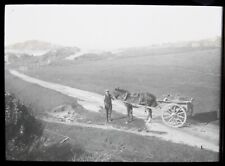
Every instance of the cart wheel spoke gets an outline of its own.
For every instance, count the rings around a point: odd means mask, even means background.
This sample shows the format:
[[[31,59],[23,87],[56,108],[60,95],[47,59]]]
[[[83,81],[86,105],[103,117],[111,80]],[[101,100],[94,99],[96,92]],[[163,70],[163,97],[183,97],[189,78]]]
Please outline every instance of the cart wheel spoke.
[[[181,123],[177,121],[176,120],[176,125],[180,125]]]
[[[172,124],[175,126],[177,125],[177,122],[175,118]]]
[[[166,111],[171,114],[172,112],[171,108],[170,108]]]
[[[174,124],[172,125],[176,126],[182,123],[182,121],[178,119],[174,118]]]
[[[184,118],[184,116],[176,115],[180,118]]]
[[[171,117],[168,121],[170,123],[174,118],[175,117]]]
[[[176,121],[178,122],[182,122],[181,119],[177,118]]]
[[[179,107],[179,110],[176,110],[176,114],[183,112]]]
[[[178,113],[177,114],[177,115],[184,114],[184,112],[180,112]]]

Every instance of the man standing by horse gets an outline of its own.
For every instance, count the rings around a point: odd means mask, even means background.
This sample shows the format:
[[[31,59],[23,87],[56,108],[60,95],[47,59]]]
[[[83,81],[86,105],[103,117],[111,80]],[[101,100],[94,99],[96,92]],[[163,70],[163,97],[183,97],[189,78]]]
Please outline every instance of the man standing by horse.
[[[109,90],[105,90],[104,101],[105,108],[106,112],[106,118],[107,122],[111,122],[112,121],[111,117],[112,109],[112,98],[114,100],[113,96],[109,93]]]

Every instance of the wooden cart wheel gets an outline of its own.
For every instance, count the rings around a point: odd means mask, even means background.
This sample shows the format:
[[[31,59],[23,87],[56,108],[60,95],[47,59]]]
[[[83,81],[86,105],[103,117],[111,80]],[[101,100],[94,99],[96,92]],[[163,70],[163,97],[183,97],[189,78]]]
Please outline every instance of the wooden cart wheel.
[[[171,127],[177,127],[175,128],[181,127],[185,124],[187,117],[187,115],[185,109],[177,104],[169,104],[165,106],[163,111],[162,114],[162,119],[165,124]]]

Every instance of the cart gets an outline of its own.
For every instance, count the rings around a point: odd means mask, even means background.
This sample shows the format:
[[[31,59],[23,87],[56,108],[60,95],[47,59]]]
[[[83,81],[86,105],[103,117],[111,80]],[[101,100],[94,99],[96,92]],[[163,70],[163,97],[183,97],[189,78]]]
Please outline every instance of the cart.
[[[187,99],[189,98],[183,97],[178,97],[180,96],[172,97],[171,99],[171,95],[168,95],[168,96],[161,100],[157,100],[158,104],[158,106],[156,107],[151,107],[143,105],[136,104],[134,103],[129,103],[135,107],[143,107],[153,109],[151,110],[157,109],[161,109],[162,111],[161,118],[164,124],[171,127],[178,128],[184,126],[187,120],[187,117],[192,115],[193,113],[193,98]]]

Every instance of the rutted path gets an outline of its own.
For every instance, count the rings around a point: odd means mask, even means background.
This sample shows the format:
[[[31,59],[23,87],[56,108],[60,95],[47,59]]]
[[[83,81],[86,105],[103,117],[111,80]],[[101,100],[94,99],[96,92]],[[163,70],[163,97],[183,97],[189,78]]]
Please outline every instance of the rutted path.
[[[179,128],[177,129],[166,126],[158,121],[153,119],[152,123],[147,125],[151,132],[140,132],[131,130],[127,130],[115,128],[111,126],[98,125],[94,124],[87,124],[75,122],[70,125],[77,125],[85,127],[91,127],[103,129],[108,129],[117,130],[125,132],[128,132],[145,136],[155,136],[164,140],[170,141],[172,142],[186,144],[192,146],[201,147],[201,146],[205,149],[207,149],[218,152],[219,150],[219,130],[211,128],[210,126],[206,126],[192,125],[189,127]],[[62,85],[54,83],[44,81],[25,75],[14,70],[10,70],[10,73],[17,77],[28,82],[33,83],[38,85],[61,93],[68,96],[77,98],[79,103],[85,108],[90,111],[99,112],[99,111],[103,105],[103,96],[99,94],[77,89]],[[126,115],[126,110],[123,104],[119,101],[113,101],[113,110]],[[141,108],[137,108],[139,109],[134,109],[134,116],[144,119],[146,116],[144,112]],[[154,118],[158,118],[162,111],[154,111],[153,114]],[[166,133],[164,134],[158,134],[160,133]]]

